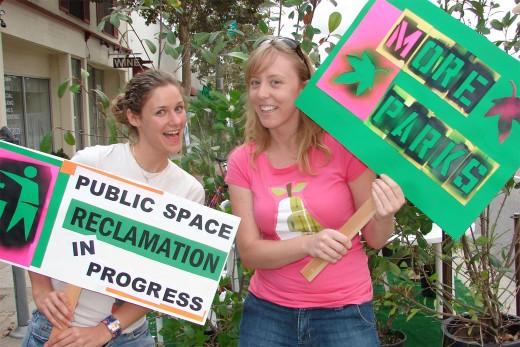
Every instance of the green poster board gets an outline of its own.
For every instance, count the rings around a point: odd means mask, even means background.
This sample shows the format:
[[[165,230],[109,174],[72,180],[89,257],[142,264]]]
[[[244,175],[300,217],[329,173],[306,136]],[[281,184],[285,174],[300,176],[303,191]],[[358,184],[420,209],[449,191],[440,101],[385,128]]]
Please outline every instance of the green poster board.
[[[426,0],[373,0],[368,3],[297,99],[297,106],[350,150],[376,172],[388,174],[401,185],[407,198],[417,206],[452,237],[459,238],[478,215],[520,166],[520,100],[515,93],[520,84],[520,63],[483,37]]]

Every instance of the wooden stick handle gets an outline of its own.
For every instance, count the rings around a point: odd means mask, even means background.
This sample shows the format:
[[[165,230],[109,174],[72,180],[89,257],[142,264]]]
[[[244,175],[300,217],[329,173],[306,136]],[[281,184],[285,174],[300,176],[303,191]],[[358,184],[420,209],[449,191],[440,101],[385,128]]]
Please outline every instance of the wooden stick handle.
[[[362,204],[362,205],[339,230],[339,231],[350,239],[356,236],[363,226],[365,226],[375,213],[375,206],[371,197]],[[313,258],[300,272],[309,282],[313,281],[316,276],[329,264],[327,261],[317,258]]]
[[[74,310],[77,305],[82,288],[69,284],[67,284],[64,288],[64,290],[63,290],[69,301],[73,310]],[[54,326],[49,337],[49,341],[50,341],[56,338],[56,337],[62,330],[59,329],[55,327]]]

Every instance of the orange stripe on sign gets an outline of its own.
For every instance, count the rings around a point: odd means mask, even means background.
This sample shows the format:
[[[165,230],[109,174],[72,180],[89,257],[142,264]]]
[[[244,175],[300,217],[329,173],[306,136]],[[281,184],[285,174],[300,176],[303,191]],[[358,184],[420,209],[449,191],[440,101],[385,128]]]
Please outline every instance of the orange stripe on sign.
[[[61,171],[62,172],[69,175],[74,175],[77,165],[77,164],[73,162],[68,160],[65,160],[62,162]]]
[[[202,316],[173,307],[168,305],[162,304],[156,304],[152,302],[144,300],[140,298],[130,295],[118,290],[106,286],[106,291],[110,293],[142,303],[159,309],[168,311],[176,314],[199,322],[203,322],[205,313]]]
[[[103,175],[122,182],[147,190],[160,195],[164,194],[164,192],[158,189],[132,181],[116,175],[98,169],[91,166],[85,165],[78,163],[74,163],[75,165],[83,167]]]

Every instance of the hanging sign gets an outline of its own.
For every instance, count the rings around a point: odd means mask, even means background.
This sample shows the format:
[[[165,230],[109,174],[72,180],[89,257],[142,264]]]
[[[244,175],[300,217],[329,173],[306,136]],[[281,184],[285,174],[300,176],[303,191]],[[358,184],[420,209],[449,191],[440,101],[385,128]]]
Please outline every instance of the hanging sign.
[[[152,62],[148,60],[146,61],[143,60],[139,57],[130,57],[126,56],[128,57],[114,57],[113,60],[113,67],[116,68],[126,68],[143,67],[145,63],[146,64],[148,64]]]

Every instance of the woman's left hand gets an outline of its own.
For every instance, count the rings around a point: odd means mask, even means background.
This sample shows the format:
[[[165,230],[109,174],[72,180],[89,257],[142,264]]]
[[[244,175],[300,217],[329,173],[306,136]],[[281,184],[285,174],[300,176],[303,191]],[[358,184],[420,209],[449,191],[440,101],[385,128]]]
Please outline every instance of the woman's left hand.
[[[376,209],[375,220],[383,220],[393,218],[394,214],[400,209],[405,202],[405,197],[399,185],[387,175],[381,173],[380,177],[375,179],[372,184],[372,196]]]

